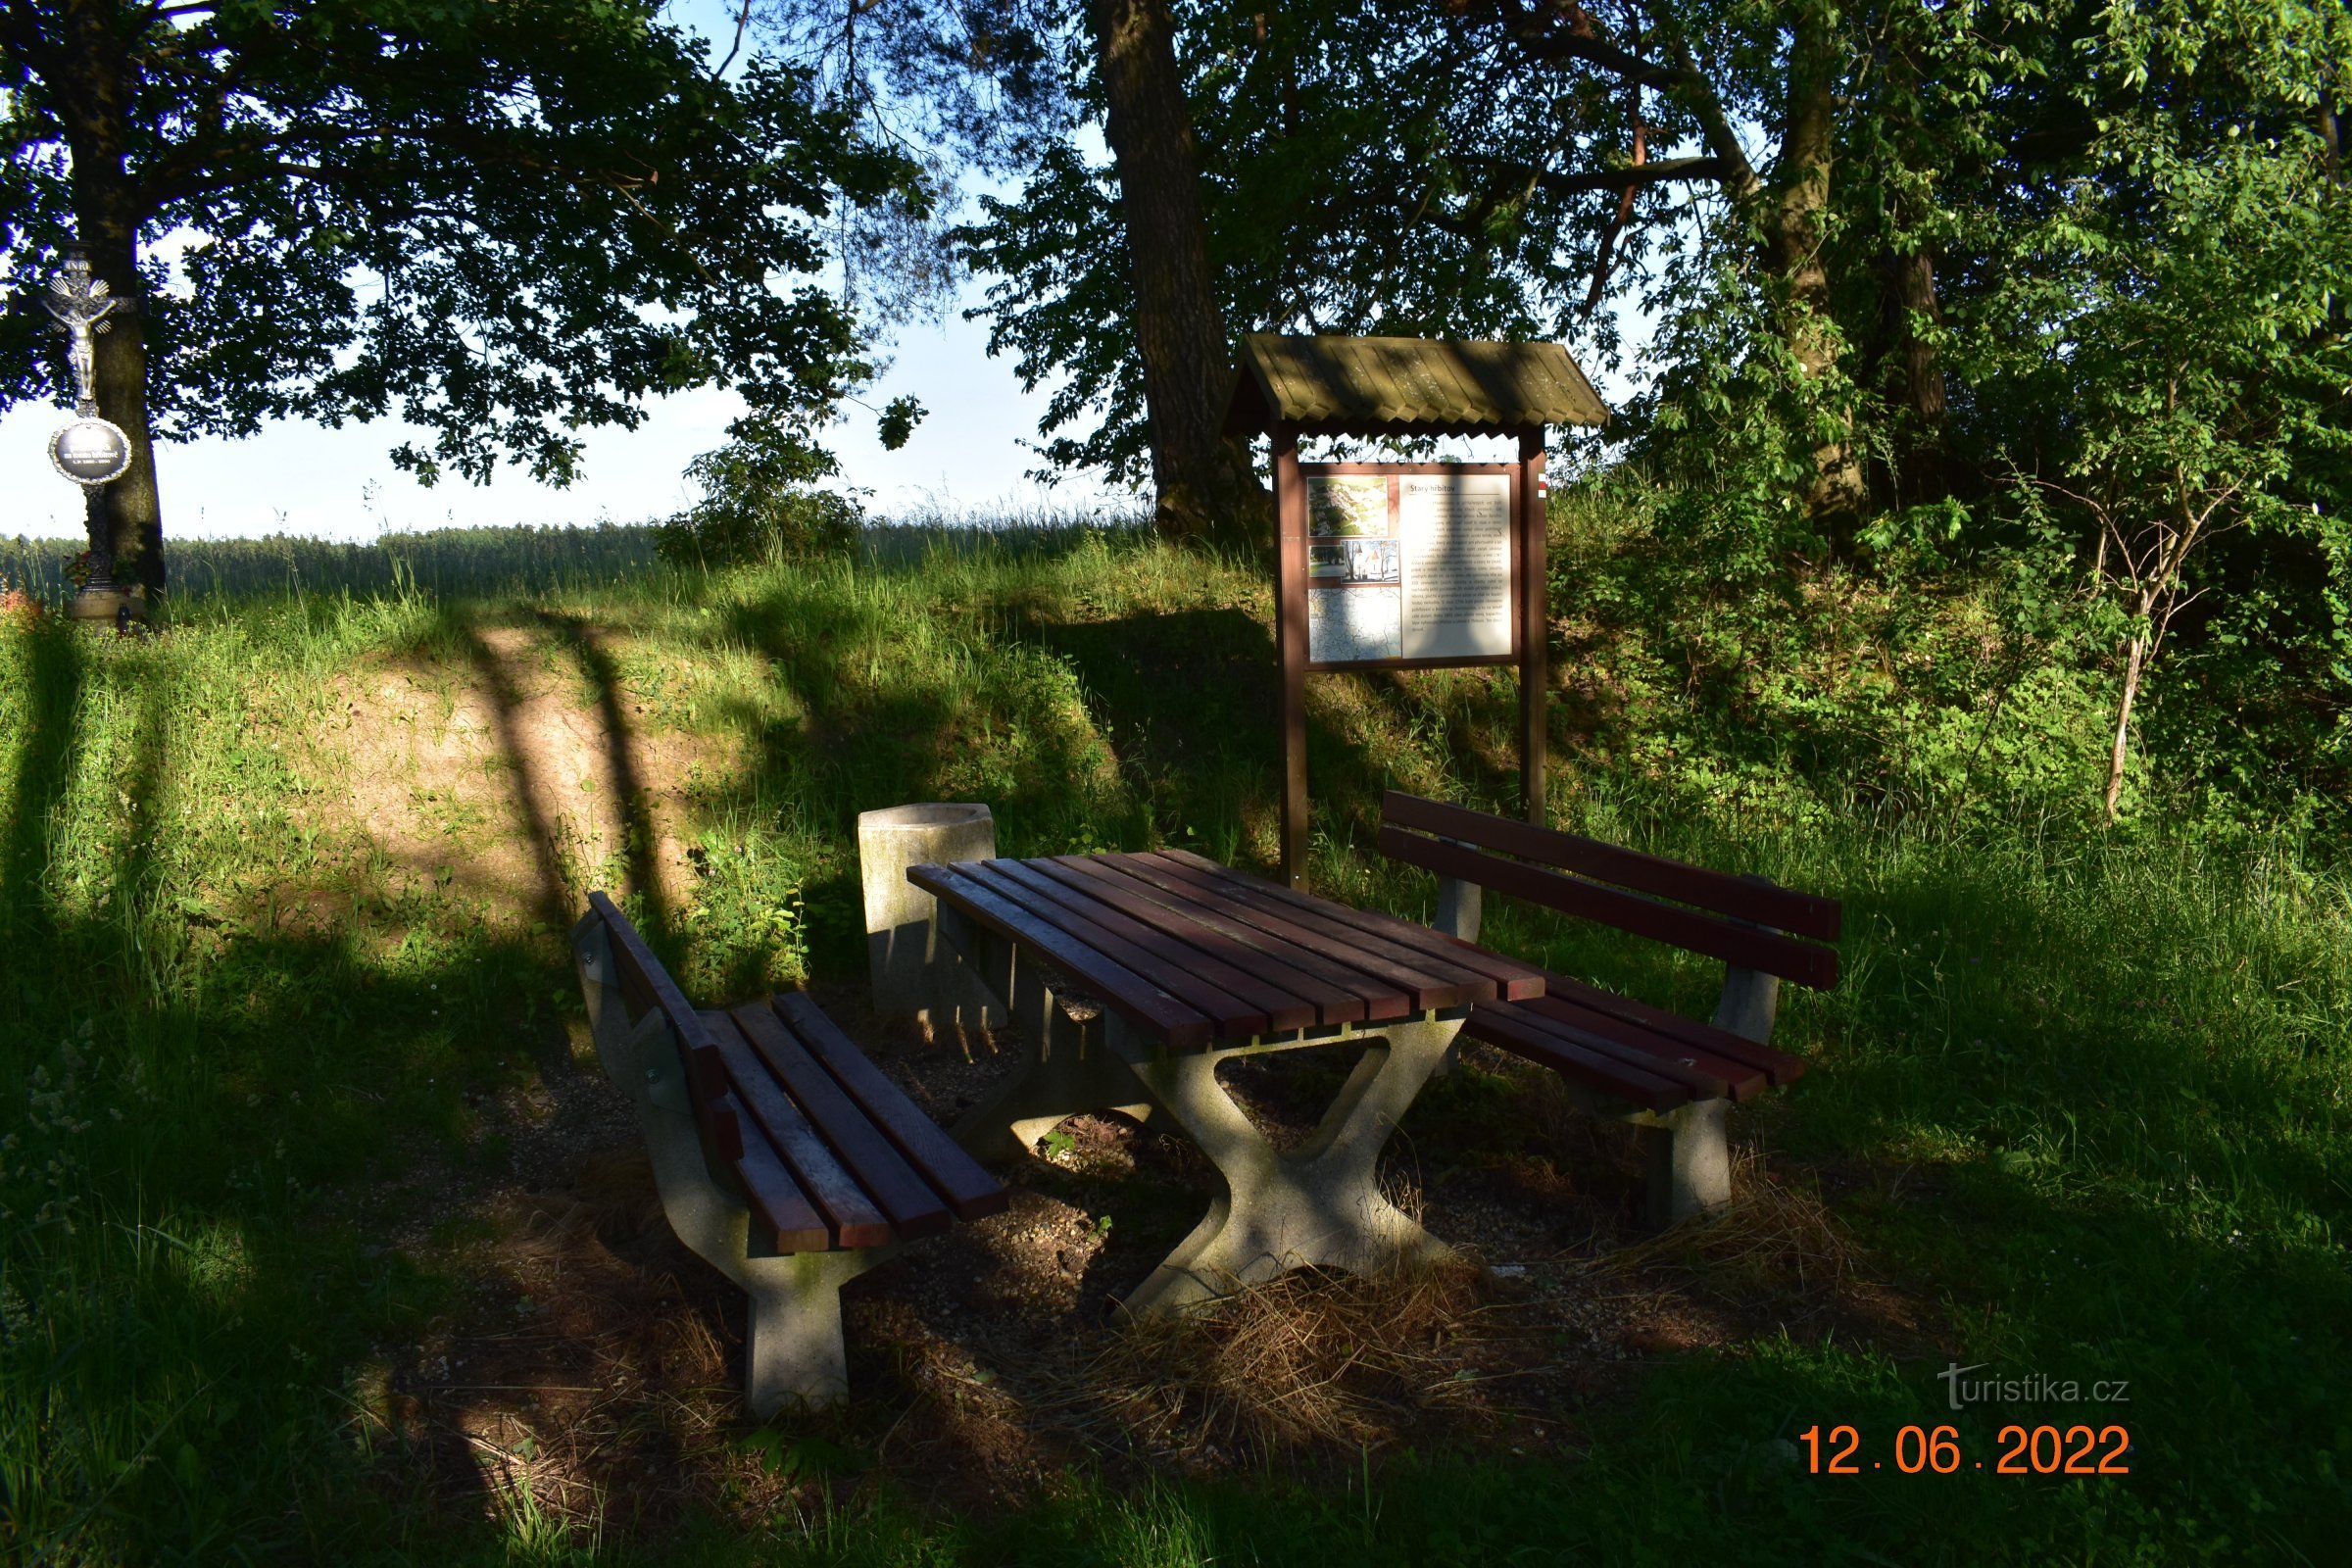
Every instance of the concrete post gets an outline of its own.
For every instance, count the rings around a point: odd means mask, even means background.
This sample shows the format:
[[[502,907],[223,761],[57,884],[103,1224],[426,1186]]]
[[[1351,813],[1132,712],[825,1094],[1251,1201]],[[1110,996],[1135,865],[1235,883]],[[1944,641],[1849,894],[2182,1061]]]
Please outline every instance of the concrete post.
[[[883,1016],[912,1016],[934,1026],[994,1027],[1004,1022],[1003,1009],[932,932],[936,899],[906,879],[908,866],[995,858],[994,819],[987,805],[929,803],[860,812],[858,828],[874,1011]]]

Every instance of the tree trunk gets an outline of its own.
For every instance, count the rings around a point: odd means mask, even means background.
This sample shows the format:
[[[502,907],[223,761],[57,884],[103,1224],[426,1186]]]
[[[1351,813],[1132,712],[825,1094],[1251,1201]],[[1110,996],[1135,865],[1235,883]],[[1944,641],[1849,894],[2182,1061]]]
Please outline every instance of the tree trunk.
[[[1830,13],[1816,4],[1798,9],[1793,24],[1777,189],[1767,216],[1767,261],[1787,288],[1786,341],[1804,374],[1816,384],[1832,377],[1843,350],[1831,311],[1830,281],[1822,251],[1830,209],[1837,89],[1840,74],[1837,33]],[[1863,475],[1852,451],[1850,411],[1841,411],[1837,421],[1842,433],[1816,445],[1808,508],[1818,515],[1857,512],[1863,501]]]
[[[1271,510],[1245,444],[1220,432],[1230,382],[1229,350],[1212,277],[1199,191],[1198,161],[1166,0],[1093,0],[1090,11],[1107,107],[1106,137],[1113,155],[1135,296],[1134,322],[1142,362],[1159,528],[1171,534],[1256,545],[1270,538]]]
[[[2127,760],[2130,724],[2143,674],[2149,639],[2144,633],[2135,633],[2126,642],[2127,662],[2104,796],[2104,819],[2111,825],[2116,818]]]
[[[125,472],[99,492],[114,553],[114,580],[160,596],[165,586],[160,507],[148,413],[140,281],[136,264],[139,201],[125,168],[123,130],[128,93],[126,44],[114,33],[119,8],[93,0],[76,0],[66,7],[67,49],[60,54],[73,68],[54,78],[69,141],[76,236],[88,252],[92,271],[131,306],[112,313],[108,330],[95,338],[94,391],[101,416],[119,425],[129,439],[131,461]]]

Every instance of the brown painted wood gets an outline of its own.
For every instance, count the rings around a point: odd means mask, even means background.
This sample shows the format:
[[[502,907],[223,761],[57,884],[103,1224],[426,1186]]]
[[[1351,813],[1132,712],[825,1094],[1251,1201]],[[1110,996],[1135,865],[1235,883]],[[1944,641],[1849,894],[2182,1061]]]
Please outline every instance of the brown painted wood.
[[[863,1192],[883,1213],[897,1237],[911,1238],[946,1231],[955,1221],[941,1199],[797,1039],[771,1005],[761,1002],[733,1008],[729,1015],[762,1064],[771,1072]]]
[[[760,1226],[773,1236],[776,1250],[783,1253],[830,1250],[834,1245],[832,1231],[788,1171],[771,1146],[739,1110],[730,1095],[714,1108],[714,1115],[743,1132],[734,1152],[726,1156],[746,1203]]]
[[[1515,618],[1520,659],[1520,743],[1524,814],[1528,822],[1542,828],[1545,823],[1545,769],[1548,750],[1547,710],[1547,643],[1548,633],[1545,503],[1541,489],[1545,461],[1544,430],[1540,426],[1521,431],[1515,490],[1517,515],[1514,586],[1519,600]]]
[[[1514,1004],[1596,1050],[1687,1083],[1698,1098],[1727,1098],[1741,1103],[1756,1097],[1768,1088],[1766,1076],[1751,1064],[1693,1048],[1671,1037],[1653,1034],[1622,1019],[1548,996]],[[1677,1068],[1699,1074],[1705,1080],[1682,1077]]]
[[[1562,975],[1547,973],[1547,995],[1614,1016],[1661,1036],[1753,1067],[1774,1087],[1783,1087],[1801,1076],[1806,1068],[1801,1058],[1720,1029]]]
[[[1023,864],[1162,931],[1170,937],[1305,1005],[1308,1023],[1332,1024],[1358,1021],[1367,1016],[1364,998],[1283,959],[1250,941],[1191,912],[1172,896],[1151,897],[1152,890],[1085,856],[1029,860]],[[1269,1015],[1273,1028],[1304,1027],[1289,1021],[1295,1014],[1269,1006]],[[1405,999],[1398,998],[1399,1013]]]
[[[824,1219],[835,1248],[850,1249],[879,1246],[891,1240],[891,1225],[874,1200],[848,1170],[758,1056],[734,1021],[724,1012],[709,1011],[701,1015],[716,1041],[716,1050],[727,1071],[735,1099]],[[747,1149],[752,1145],[751,1128],[744,1129]]]
[[[1581,1027],[1574,1022],[1535,1010],[1538,1004],[1489,1004],[1499,1017],[1538,1036],[1555,1040],[1640,1072],[1674,1083],[1694,1100],[1734,1099],[1733,1085],[1722,1076],[1682,1058],[1669,1057]]]
[[[907,880],[946,901],[970,918],[1064,971],[1155,1040],[1175,1048],[1192,1049],[1205,1045],[1216,1033],[1211,1018],[963,874],[959,867],[928,863],[908,868]]]
[[[1414,1010],[1412,999],[1404,989],[1381,981],[1246,919],[1215,893],[1178,875],[1179,867],[1146,867],[1120,863],[1117,857],[1073,856],[1056,858],[1054,863],[1081,873],[1107,879],[1142,898],[1171,909],[1197,925],[1221,933],[1237,944],[1263,954],[1264,960],[1315,980],[1353,999],[1362,1010],[1354,1017],[1332,1016],[1327,1022],[1381,1021],[1404,1016]]]
[[[1004,1212],[1010,1204],[1006,1190],[894,1085],[805,993],[779,993],[770,1004],[808,1050],[890,1142],[943,1199],[957,1217],[969,1221]]]
[[[1304,888],[1308,820],[1305,758],[1304,679],[1308,658],[1307,590],[1307,508],[1295,432],[1278,423],[1272,434],[1272,459],[1277,519],[1276,620],[1283,782],[1281,823],[1283,879],[1292,886]]]
[[[1531,826],[1464,808],[1392,791],[1383,796],[1383,821],[1559,867],[1594,880],[1691,905],[1716,913],[1825,942],[1837,942],[1841,930],[1841,906],[1838,902],[1626,849],[1588,838]]]
[[[1544,994],[1544,970],[1415,922],[1377,910],[1360,908],[1291,892],[1261,878],[1223,865],[1188,851],[1173,850],[1163,853],[1184,862],[1263,891],[1288,903],[1298,904],[1385,941],[1408,948],[1448,968],[1457,968],[1495,981],[1500,998],[1513,1001]]]
[[[1187,929],[1199,930],[1181,919],[1139,919],[1081,882],[1075,886],[1049,861],[1034,863],[1002,859],[989,862],[991,869],[1049,900],[1102,933],[1123,939],[1171,968],[1212,988],[1233,1006],[1251,1009],[1264,1018],[1264,1031],[1284,1032],[1304,1028],[1316,1021],[1316,1007],[1289,991],[1206,954],[1187,941]],[[1151,978],[1151,970],[1130,963]]]
[[[1233,909],[1238,917],[1382,981],[1405,989],[1415,1011],[1463,1005],[1494,999],[1497,989],[1494,982],[1458,964],[1442,962],[1415,950],[1347,924],[1323,912],[1330,906],[1309,896],[1286,897],[1291,891],[1260,882],[1237,880],[1215,862],[1178,851],[1114,857],[1112,864],[1156,864],[1174,876],[1189,880]]]
[[[1838,983],[1837,952],[1652,899],[1384,825],[1377,840],[1383,855],[1616,928],[1826,991]]]
[[[1546,1030],[1540,1029],[1510,1015],[1500,1008],[1475,1008],[1463,1025],[1463,1034],[1498,1047],[1589,1086],[1631,1101],[1654,1111],[1667,1111],[1690,1102],[1687,1089],[1658,1075],[1594,1053]]]
[[[631,1002],[632,1010],[640,1017],[645,1007],[661,1011],[670,1027],[686,1072],[689,1103],[708,1134],[712,1130],[708,1107],[724,1087],[724,1074],[709,1031],[653,952],[608,894],[600,890],[589,894],[590,906],[603,918],[626,998],[633,985],[645,1003]]]
[[[1166,951],[1168,946],[1146,929],[1140,941],[1108,927],[1087,912],[1069,907],[1076,900],[1049,881],[1043,891],[1034,885],[1035,873],[1017,874],[1009,861],[990,860],[960,866],[964,875],[1091,950],[1162,990],[1210,1019],[1218,1038],[1249,1038],[1264,1033],[1270,1024],[1267,1013],[1188,970]]]

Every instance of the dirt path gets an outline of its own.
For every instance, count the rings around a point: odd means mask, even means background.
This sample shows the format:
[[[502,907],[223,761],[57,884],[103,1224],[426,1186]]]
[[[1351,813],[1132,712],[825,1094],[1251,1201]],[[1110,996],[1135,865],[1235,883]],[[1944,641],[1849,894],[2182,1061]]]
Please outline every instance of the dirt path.
[[[433,664],[407,661],[338,684],[341,723],[327,741],[341,756],[322,760],[347,788],[336,805],[390,864],[391,872],[446,888],[492,924],[569,921],[590,888],[654,887],[666,907],[678,907],[692,886],[685,783],[697,766],[716,774],[730,762],[719,744],[631,722],[641,710],[615,672],[621,639],[611,633],[552,616],[526,623],[465,628],[464,659]]]

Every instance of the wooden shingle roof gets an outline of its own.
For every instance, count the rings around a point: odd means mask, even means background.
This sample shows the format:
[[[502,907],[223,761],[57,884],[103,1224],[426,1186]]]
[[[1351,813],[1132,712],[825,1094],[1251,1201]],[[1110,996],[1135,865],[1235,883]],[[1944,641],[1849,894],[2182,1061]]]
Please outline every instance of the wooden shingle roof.
[[[1552,424],[1602,425],[1609,416],[1587,378],[1557,343],[1474,342],[1390,337],[1307,337],[1252,333],[1246,337],[1223,427],[1228,435],[1260,434],[1283,422],[1304,433],[1373,435],[1483,433]]]

